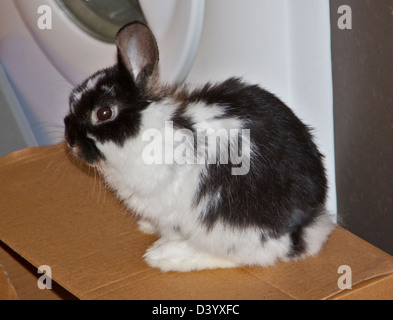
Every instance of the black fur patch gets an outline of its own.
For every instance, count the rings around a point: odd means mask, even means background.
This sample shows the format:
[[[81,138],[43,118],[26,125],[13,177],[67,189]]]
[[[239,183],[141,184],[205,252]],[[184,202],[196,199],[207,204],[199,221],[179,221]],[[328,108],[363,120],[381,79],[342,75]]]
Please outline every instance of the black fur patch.
[[[171,119],[172,122],[173,120],[174,127],[178,129],[186,129],[192,131],[190,132],[194,132],[194,128],[193,126],[194,124],[189,117],[183,115],[179,109],[174,113],[174,114]]]
[[[305,249],[305,243],[303,235],[303,227],[302,227],[297,230],[293,232],[290,234],[291,242],[291,247],[290,251],[288,255],[290,257],[295,257],[303,253]]]
[[[94,141],[88,138],[89,134],[102,143],[112,141],[121,147],[127,139],[138,134],[141,122],[141,112],[150,104],[139,92],[125,68],[122,68],[118,66],[100,71],[96,75],[103,72],[104,76],[100,77],[93,88],[88,88],[87,84],[88,80],[74,90],[76,94],[72,94],[70,98],[71,110],[69,114],[65,119],[65,135],[66,139],[70,145],[77,145],[81,150],[82,159],[89,163],[92,163],[103,158],[102,154],[98,150],[95,146]],[[92,124],[92,113],[99,108],[106,106],[117,106],[119,113],[115,119],[106,123],[100,124]],[[79,101],[74,97],[80,96]]]
[[[196,90],[188,96],[188,102],[203,102],[209,105],[225,105],[226,113],[223,117],[237,117],[246,123],[244,129],[250,129],[251,141],[254,153],[252,153],[249,173],[243,176],[234,176],[231,172],[232,164],[206,165],[207,172],[201,178],[198,192],[195,199],[195,205],[201,204],[202,199],[208,203],[206,210],[202,215],[202,221],[210,228],[218,221],[237,227],[243,228],[253,226],[270,229],[277,236],[291,230],[293,222],[299,220],[305,220],[314,215],[316,209],[321,207],[325,200],[327,188],[327,182],[322,161],[322,156],[313,142],[309,129],[298,119],[290,109],[275,96],[257,86],[244,84],[239,79],[229,79],[221,84],[215,85],[207,85],[200,90]],[[302,238],[295,231],[293,235],[295,242],[301,245],[295,238]],[[221,198],[215,198],[218,193]]]

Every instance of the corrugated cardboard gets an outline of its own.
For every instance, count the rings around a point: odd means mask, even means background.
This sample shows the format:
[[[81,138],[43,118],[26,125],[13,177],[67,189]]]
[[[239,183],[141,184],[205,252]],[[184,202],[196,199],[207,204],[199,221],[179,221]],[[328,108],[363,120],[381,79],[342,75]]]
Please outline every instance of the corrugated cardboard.
[[[8,273],[0,272],[0,298],[41,299],[76,298],[85,299],[311,299],[393,299],[393,257],[385,253],[341,228],[336,229],[319,255],[296,262],[281,262],[270,268],[243,268],[182,273],[171,272],[163,273],[146,265],[142,258],[146,250],[157,238],[143,234],[136,228],[136,222],[111,192],[105,189],[93,169],[83,168],[68,156],[64,144],[54,146],[26,149],[0,159],[0,239],[2,243],[0,254],[0,262]],[[40,290],[37,285],[37,268],[43,265],[50,266],[54,283],[54,290]],[[343,290],[338,287],[339,278],[344,274],[337,273],[342,265],[350,266],[352,273],[352,290]],[[11,282],[15,289],[13,293]]]
[[[6,272],[4,268],[4,266],[0,265],[0,300],[17,300],[18,298],[15,289],[11,283],[7,273]]]

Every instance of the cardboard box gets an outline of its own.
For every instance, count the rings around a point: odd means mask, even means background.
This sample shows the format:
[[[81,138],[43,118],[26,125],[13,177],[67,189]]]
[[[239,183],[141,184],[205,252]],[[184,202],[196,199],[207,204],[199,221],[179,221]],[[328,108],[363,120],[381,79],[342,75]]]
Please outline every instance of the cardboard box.
[[[136,222],[111,192],[107,190],[93,170],[81,169],[67,153],[64,144],[53,146],[25,149],[0,159],[0,269],[0,299],[176,299],[385,299],[393,299],[393,257],[385,253],[340,227],[335,230],[318,256],[291,263],[281,262],[269,268],[243,268],[182,273],[171,272],[163,273],[146,265],[142,258],[146,250],[157,238],[143,234],[136,228]],[[43,280],[42,284],[52,286],[51,290],[39,288],[37,279]],[[50,267],[46,274],[36,273],[40,266]],[[353,289],[344,289],[351,284]]]

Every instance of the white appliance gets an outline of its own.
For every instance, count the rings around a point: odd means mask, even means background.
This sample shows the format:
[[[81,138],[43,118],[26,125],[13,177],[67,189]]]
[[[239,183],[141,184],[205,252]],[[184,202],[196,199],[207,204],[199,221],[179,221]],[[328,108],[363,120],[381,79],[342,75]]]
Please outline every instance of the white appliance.
[[[313,128],[316,141],[325,157],[330,189],[327,206],[330,211],[336,212],[336,196],[334,162],[333,109],[330,43],[330,16],[328,0],[140,0],[141,9],[158,39],[161,55],[161,70],[166,81],[181,82],[187,77],[187,81],[198,83],[224,79],[230,76],[241,76],[250,82],[257,83],[274,93],[290,106],[301,119]],[[37,141],[41,144],[55,143],[63,138],[62,128],[63,118],[67,110],[68,95],[72,87],[88,75],[99,69],[114,64],[114,45],[97,40],[78,26],[55,0],[1,0],[0,5],[0,59]],[[52,10],[52,30],[40,30],[36,24],[40,16],[37,8],[47,4]]]
[[[113,65],[116,60],[116,49],[114,43],[107,43],[95,38],[80,28],[72,18],[71,13],[66,11],[59,0],[2,0],[0,4],[0,60],[16,92],[39,145],[54,143],[62,139],[62,120],[68,109],[67,102],[70,89],[88,76],[100,69]],[[140,4],[144,15],[155,33],[160,47],[160,67],[163,78],[170,83],[183,81],[188,74],[196,55],[203,25],[204,9],[204,0],[141,0]],[[130,0],[113,1],[101,0],[88,1],[78,0],[64,0],[63,3],[80,3],[88,9],[91,3],[114,6],[112,15],[116,15],[116,4],[122,3],[127,4],[136,1]],[[48,29],[42,28],[42,21],[47,19],[45,26],[49,25]]]

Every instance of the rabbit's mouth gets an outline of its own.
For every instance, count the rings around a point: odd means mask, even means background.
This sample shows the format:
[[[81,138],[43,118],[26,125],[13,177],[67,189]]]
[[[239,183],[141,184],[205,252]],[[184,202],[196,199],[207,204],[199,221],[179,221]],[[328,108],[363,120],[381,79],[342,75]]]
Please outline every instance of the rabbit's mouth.
[[[89,166],[93,167],[97,167],[99,162],[100,162],[105,159],[104,158],[103,154],[96,147],[94,142],[93,141],[89,141],[89,139],[86,139],[82,147],[80,144],[72,144],[72,145],[68,142],[67,144],[71,154],[80,159],[84,162]]]
[[[95,166],[100,160],[104,160],[104,156],[97,147],[96,144],[95,139],[91,137],[87,134],[82,132],[79,126],[72,121],[71,116],[65,117],[65,139],[71,154],[77,157],[90,166]]]

